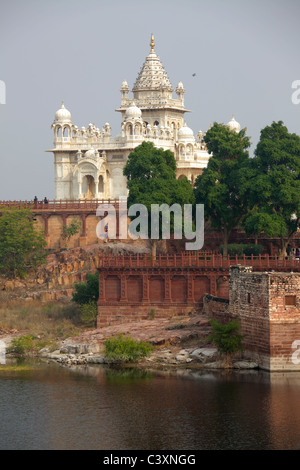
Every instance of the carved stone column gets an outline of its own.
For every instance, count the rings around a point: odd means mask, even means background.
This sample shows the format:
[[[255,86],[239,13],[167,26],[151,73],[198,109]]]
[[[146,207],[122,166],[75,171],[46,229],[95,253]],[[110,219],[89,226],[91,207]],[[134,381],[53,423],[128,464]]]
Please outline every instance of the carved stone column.
[[[148,274],[143,274],[142,277],[142,287],[143,285],[142,294],[142,301],[144,302],[148,302],[150,301],[149,294],[149,279]]]
[[[172,298],[171,283],[171,276],[170,274],[166,274],[164,278],[164,287],[165,285],[164,300],[165,302],[170,303],[172,302]]]
[[[127,276],[122,274],[120,277],[121,285],[121,293],[120,302],[128,302],[127,287]]]
[[[190,274],[188,274],[187,279],[187,302],[190,303],[194,303],[194,277]]]
[[[47,245],[47,248],[50,248],[51,246],[51,239],[49,233],[49,222],[50,214],[43,214],[42,216],[44,220],[44,225],[45,237]]]
[[[79,239],[80,246],[86,246],[87,244],[87,237],[86,220],[87,214],[83,213],[85,214],[81,214],[82,227],[82,231],[80,237],[80,241]]]
[[[105,278],[103,274],[99,270],[99,290],[98,305],[101,305],[103,301],[104,302],[106,301],[105,294]]]
[[[215,274],[211,274],[210,276],[209,274],[210,286],[210,294],[214,296],[216,296],[217,292],[216,285],[216,276]]]

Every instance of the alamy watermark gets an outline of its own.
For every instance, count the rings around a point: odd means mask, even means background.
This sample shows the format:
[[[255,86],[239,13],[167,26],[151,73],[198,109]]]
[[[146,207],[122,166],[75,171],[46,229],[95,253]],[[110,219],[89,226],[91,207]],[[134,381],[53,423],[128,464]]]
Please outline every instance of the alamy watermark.
[[[0,104],[6,104],[6,86],[4,81],[0,80]]]
[[[292,88],[295,89],[295,90],[292,95],[291,99],[293,104],[300,104],[300,80],[296,80],[292,82]]]
[[[0,340],[0,363],[1,365],[6,364],[6,346],[4,342],[5,341]]]
[[[96,229],[97,237],[103,240],[108,236],[112,240],[117,238],[117,221],[119,230],[118,239],[123,240],[130,238],[133,240],[139,239],[149,239],[154,240],[171,238],[171,224],[174,235],[174,239],[180,239],[184,238],[191,241],[185,244],[186,250],[199,250],[203,247],[204,241],[204,204],[196,204],[193,218],[193,206],[190,204],[186,204],[182,207],[178,204],[173,204],[171,207],[166,204],[152,204],[150,214],[146,207],[142,204],[133,204],[127,210],[127,197],[120,197],[118,216],[115,206],[109,203],[100,204],[97,209],[96,215],[102,218],[97,225]],[[132,219],[128,227],[128,217]]]
[[[292,344],[292,349],[295,349],[294,354],[293,352],[292,357],[291,359],[294,365],[300,364],[300,357],[299,359],[300,351],[300,340],[295,340]]]

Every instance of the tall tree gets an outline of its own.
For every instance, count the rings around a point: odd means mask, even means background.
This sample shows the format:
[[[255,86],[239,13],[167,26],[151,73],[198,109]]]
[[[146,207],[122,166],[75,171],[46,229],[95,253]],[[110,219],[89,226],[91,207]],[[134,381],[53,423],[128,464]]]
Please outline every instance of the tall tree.
[[[156,248],[158,239],[151,238],[154,227],[151,226],[151,207],[155,204],[160,206],[164,204],[171,206],[177,203],[182,209],[185,204],[194,204],[194,197],[191,183],[186,179],[176,180],[176,161],[172,152],[161,148],[156,148],[152,142],[144,142],[130,153],[126,164],[124,168],[124,174],[127,178],[127,186],[129,190],[128,205],[129,209],[134,204],[142,204],[148,210],[148,231],[147,236],[151,239],[152,245],[152,254],[156,256]],[[174,228],[174,218],[171,214],[170,225],[170,233]],[[159,228],[159,237],[161,240],[162,234],[161,217],[160,215]]]
[[[34,219],[34,215],[31,209],[26,207],[22,208],[14,208],[0,207],[0,272],[11,277],[24,277],[29,269],[35,268],[45,262],[46,254],[45,250],[46,242],[44,233],[37,225]]]
[[[241,180],[243,172],[248,162],[249,158],[248,148],[250,147],[250,141],[246,134],[246,130],[243,129],[238,132],[231,130],[225,125],[219,123],[215,123],[207,132],[204,139],[206,143],[208,151],[211,155],[207,166],[204,170],[202,174],[198,176],[195,182],[194,189],[196,203],[204,203],[205,218],[210,221],[211,227],[221,232],[223,241],[223,256],[227,258],[228,250],[228,240],[233,229],[238,226],[247,211],[247,207],[246,200],[243,196],[240,190]]]
[[[300,137],[293,133],[289,133],[283,122],[279,121],[265,127],[261,132],[260,138],[243,185],[251,208],[251,212],[244,222],[245,229],[257,235],[262,231],[268,236],[279,236],[282,241],[282,257],[285,256],[286,248],[292,236],[297,230],[300,213]]]

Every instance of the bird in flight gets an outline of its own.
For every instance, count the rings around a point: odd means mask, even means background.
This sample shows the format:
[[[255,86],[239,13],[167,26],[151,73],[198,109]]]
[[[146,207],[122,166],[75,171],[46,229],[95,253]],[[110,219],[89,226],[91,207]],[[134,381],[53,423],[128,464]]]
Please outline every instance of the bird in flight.
[[[195,77],[196,75],[196,73],[193,73],[192,76]]]

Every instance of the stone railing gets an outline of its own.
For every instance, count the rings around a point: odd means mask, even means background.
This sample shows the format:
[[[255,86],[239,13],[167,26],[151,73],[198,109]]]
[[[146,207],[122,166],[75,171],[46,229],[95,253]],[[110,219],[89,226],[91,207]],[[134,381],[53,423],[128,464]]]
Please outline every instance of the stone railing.
[[[54,210],[60,210],[64,209],[66,210],[83,209],[96,210],[100,204],[110,204],[117,205],[119,200],[111,199],[95,199],[91,200],[83,199],[81,200],[47,200],[47,202],[43,200],[35,202],[34,200],[28,201],[0,201],[0,213],[1,211],[1,207],[16,207],[20,208],[29,207],[35,210],[45,210],[49,211]]]
[[[216,254],[213,252],[193,252],[191,251],[164,255],[152,256],[148,254],[138,255],[122,255],[118,256],[112,255],[104,255],[99,257],[99,268],[106,268],[106,269],[127,267],[125,268],[163,267],[184,267],[226,269],[233,265],[253,266],[253,270],[264,271],[278,270],[300,272],[300,259],[293,259],[281,258],[277,256],[262,255],[256,256],[252,255],[248,257],[244,255],[241,257],[236,256],[224,258],[221,254]]]

